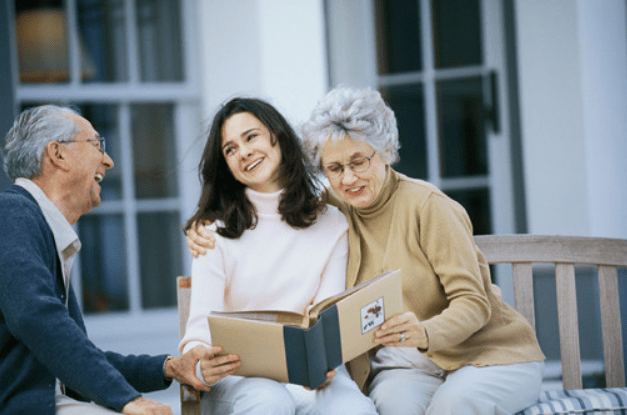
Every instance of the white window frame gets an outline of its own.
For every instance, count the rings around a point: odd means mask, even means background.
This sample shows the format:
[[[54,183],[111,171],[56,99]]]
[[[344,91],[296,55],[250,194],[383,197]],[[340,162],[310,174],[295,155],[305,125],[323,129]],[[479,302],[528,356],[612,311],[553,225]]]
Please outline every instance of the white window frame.
[[[128,81],[105,83],[82,83],[80,79],[81,68],[78,53],[78,30],[76,0],[66,0],[64,4],[67,18],[70,65],[70,78],[67,84],[20,84],[15,35],[12,29],[12,62],[16,109],[23,103],[49,101],[68,103],[117,105],[118,111],[118,123],[121,153],[120,160],[114,160],[122,170],[123,199],[116,201],[103,201],[100,207],[87,215],[123,214],[124,220],[124,237],[126,242],[127,278],[129,301],[129,311],[88,315],[84,318],[92,340],[105,350],[111,349],[124,353],[164,353],[164,346],[173,353],[178,339],[178,319],[175,307],[151,310],[142,310],[137,220],[137,214],[145,212],[179,212],[182,221],[191,216],[199,194],[196,154],[203,150],[200,127],[200,95],[197,53],[189,49],[198,44],[196,33],[195,2],[180,0],[181,11],[182,49],[184,78],[182,82],[141,82],[138,61],[135,0],[123,0],[127,38]],[[178,192],[177,197],[154,200],[139,200],[135,198],[131,128],[131,105],[140,103],[173,103]],[[183,238],[181,238],[182,275],[189,275],[191,260]],[[80,303],[82,299],[79,259],[73,276],[72,283]],[[9,20],[14,30],[15,12],[12,3],[9,7]],[[176,290],[175,279],[172,275],[172,291]]]

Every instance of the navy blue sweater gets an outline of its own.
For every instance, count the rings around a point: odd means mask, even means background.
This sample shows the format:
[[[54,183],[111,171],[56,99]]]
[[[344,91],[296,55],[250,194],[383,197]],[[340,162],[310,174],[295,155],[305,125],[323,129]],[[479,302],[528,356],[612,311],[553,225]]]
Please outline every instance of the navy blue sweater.
[[[163,378],[162,368],[166,356],[127,356],[99,350],[87,337],[83,320],[74,292],[70,288],[67,308],[60,260],[57,254],[52,232],[34,198],[22,187],[15,185],[0,193],[0,414],[55,414],[55,378],[59,378],[71,391],[68,395],[80,400],[92,401],[120,412],[124,405],[144,392],[165,389],[170,383]]]

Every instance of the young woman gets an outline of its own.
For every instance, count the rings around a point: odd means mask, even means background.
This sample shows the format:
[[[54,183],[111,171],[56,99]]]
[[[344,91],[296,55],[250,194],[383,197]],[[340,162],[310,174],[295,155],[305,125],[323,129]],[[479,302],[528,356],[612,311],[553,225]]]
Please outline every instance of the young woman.
[[[280,383],[268,379],[237,377],[237,369],[241,363],[236,355],[217,355],[222,349],[217,345],[213,345],[206,317],[211,311],[238,311],[268,309],[293,311],[303,313],[313,304],[344,289],[347,254],[347,221],[338,210],[319,201],[315,178],[307,167],[297,136],[282,115],[268,103],[255,99],[235,98],[223,106],[215,116],[200,165],[202,192],[197,211],[187,224],[187,230],[195,223],[212,222],[210,228],[216,235],[215,249],[204,256],[194,259],[192,267],[192,289],[190,313],[185,335],[180,344],[181,353],[197,347],[206,348],[205,357],[199,363],[197,371],[199,377],[211,386],[211,391],[203,394],[203,412],[214,414],[304,414],[308,413],[343,414],[377,414],[374,406],[349,377],[344,367],[340,367],[325,387],[311,392],[300,386]]]

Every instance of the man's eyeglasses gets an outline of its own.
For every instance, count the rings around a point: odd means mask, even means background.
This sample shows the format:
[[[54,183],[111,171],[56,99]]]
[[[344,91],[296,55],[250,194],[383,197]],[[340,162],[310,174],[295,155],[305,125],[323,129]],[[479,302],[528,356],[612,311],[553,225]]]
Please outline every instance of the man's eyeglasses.
[[[59,141],[59,143],[70,143],[87,142],[91,142],[98,143],[98,145],[92,145],[97,149],[98,149],[101,154],[105,154],[105,139],[104,137],[101,137],[97,138],[89,139],[81,141],[73,140],[69,140]]]
[[[336,178],[340,176],[344,171],[347,165],[352,171],[357,173],[366,171],[370,166],[371,159],[376,155],[376,149],[370,157],[360,157],[354,158],[351,162],[346,164],[334,163],[328,164],[323,167],[325,174],[328,178]]]

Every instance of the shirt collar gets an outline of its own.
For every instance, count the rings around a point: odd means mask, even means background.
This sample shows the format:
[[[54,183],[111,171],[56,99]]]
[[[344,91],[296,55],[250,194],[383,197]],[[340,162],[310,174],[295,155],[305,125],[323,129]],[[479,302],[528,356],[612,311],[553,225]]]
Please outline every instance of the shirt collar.
[[[21,186],[33,196],[39,205],[46,220],[51,229],[60,258],[65,260],[76,254],[81,249],[81,243],[75,231],[62,213],[50,200],[39,186],[31,180],[24,178],[17,178],[15,184]]]

